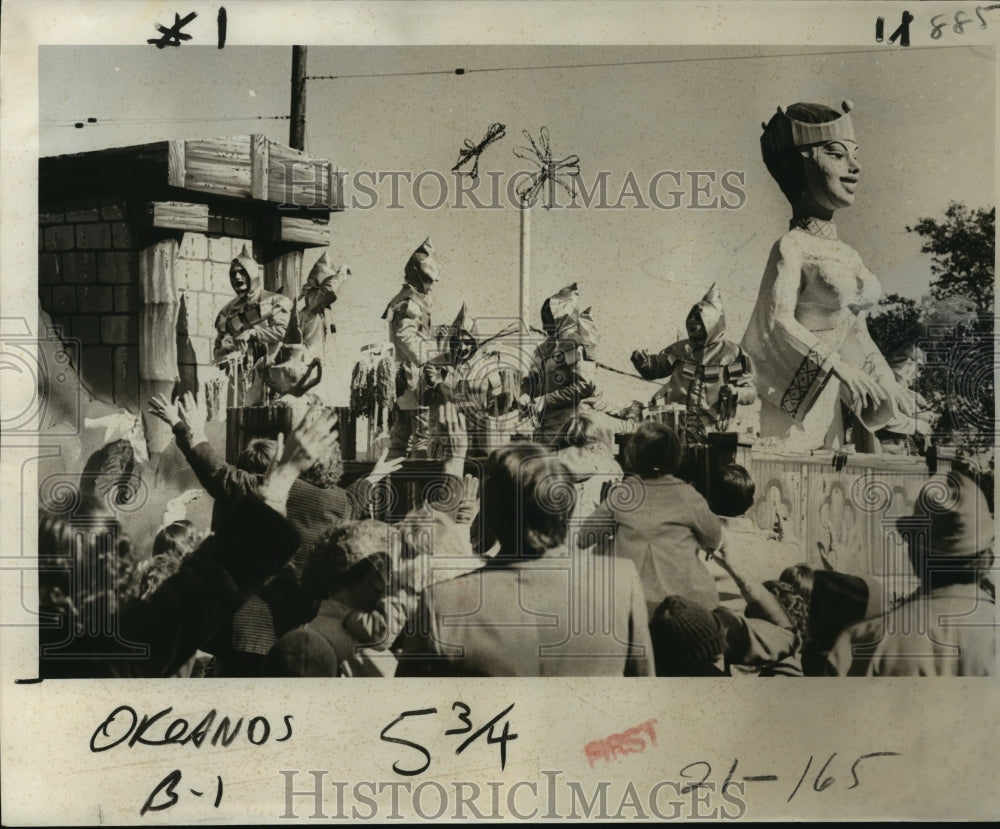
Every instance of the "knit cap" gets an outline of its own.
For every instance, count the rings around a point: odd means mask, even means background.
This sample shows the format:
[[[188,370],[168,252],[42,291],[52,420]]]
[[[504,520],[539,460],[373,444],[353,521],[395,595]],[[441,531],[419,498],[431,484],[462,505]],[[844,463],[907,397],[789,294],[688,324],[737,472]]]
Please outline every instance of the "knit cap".
[[[663,670],[663,662],[675,666],[695,666],[713,662],[724,653],[726,645],[726,630],[721,620],[709,610],[680,596],[668,596],[654,611],[650,625],[650,630],[656,656],[658,672]]]

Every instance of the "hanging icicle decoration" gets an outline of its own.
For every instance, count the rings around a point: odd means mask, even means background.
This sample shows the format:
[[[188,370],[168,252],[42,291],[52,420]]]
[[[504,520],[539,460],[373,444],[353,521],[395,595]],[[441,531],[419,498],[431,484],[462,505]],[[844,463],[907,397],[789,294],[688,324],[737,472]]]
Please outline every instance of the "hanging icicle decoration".
[[[532,146],[514,148],[515,156],[538,165],[539,171],[531,174],[528,181],[518,186],[516,192],[523,205],[532,206],[537,200],[542,188],[547,186],[547,198],[544,208],[549,209],[555,202],[555,189],[556,185],[564,189],[571,197],[575,197],[575,178],[580,172],[578,155],[572,154],[556,161],[552,154],[547,127],[542,126],[537,143],[526,129],[522,132]],[[568,178],[569,184],[564,180]]]
[[[451,170],[462,175],[467,175],[475,181],[478,177],[478,167],[479,159],[483,151],[489,146],[504,137],[506,125],[496,122],[489,126],[482,141],[475,145],[467,137],[459,151],[458,160]],[[468,171],[459,169],[464,165],[472,160],[472,168]]]
[[[379,428],[384,427],[396,401],[396,364],[392,355],[369,351],[355,365],[352,372],[350,391],[350,410],[353,417],[366,417]]]

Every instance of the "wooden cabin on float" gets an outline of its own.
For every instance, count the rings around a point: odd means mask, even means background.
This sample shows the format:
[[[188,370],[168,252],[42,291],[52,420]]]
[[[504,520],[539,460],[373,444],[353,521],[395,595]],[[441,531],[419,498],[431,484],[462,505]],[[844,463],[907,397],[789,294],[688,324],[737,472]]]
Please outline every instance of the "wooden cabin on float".
[[[81,380],[96,399],[142,414],[150,453],[160,452],[172,438],[164,424],[145,414],[150,396],[193,390],[205,394],[214,423],[226,420],[226,379],[212,361],[215,315],[234,296],[229,277],[230,262],[246,245],[261,266],[265,289],[295,298],[303,281],[303,252],[310,247],[326,247],[331,241],[330,216],[342,208],[338,178],[331,162],[273,142],[260,134],[217,139],[175,140],[39,159],[39,304],[65,336],[78,343]]]

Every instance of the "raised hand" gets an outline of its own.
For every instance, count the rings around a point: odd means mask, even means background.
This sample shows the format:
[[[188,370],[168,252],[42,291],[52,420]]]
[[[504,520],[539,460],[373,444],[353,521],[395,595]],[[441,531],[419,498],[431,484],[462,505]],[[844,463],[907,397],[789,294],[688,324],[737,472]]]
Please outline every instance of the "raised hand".
[[[431,436],[431,456],[446,461],[457,459],[464,459],[467,453],[469,444],[468,435],[464,416],[454,403],[445,403],[431,410],[433,421],[429,424]]]
[[[389,449],[386,445],[368,476],[369,480],[374,483],[379,481],[399,470],[402,466],[404,458],[400,457],[388,461],[386,460]]]
[[[309,468],[318,460],[327,456],[339,440],[338,429],[339,422],[336,412],[326,406],[311,404],[307,409],[301,421],[292,430],[290,434],[276,453],[276,457],[280,456],[277,465],[294,468],[299,475]]]
[[[464,474],[464,489],[462,499],[456,512],[455,521],[462,524],[472,524],[480,508],[479,492],[480,484],[479,478],[471,474]]]
[[[148,411],[153,415],[166,423],[172,428],[181,422],[177,403],[169,401],[163,394],[156,394],[150,400]]]
[[[257,494],[271,507],[283,513],[290,488],[301,473],[308,469],[319,459],[329,454],[338,439],[338,419],[336,413],[327,407],[310,404],[298,425],[293,428],[287,439],[282,434],[278,435],[275,457],[265,474]]]
[[[190,392],[186,392],[178,401],[177,408],[180,418],[195,435],[203,435],[207,420],[207,411],[203,398],[199,398]]]
[[[826,570],[832,571],[837,569],[838,561],[834,549],[832,530],[827,527],[827,542],[825,545],[822,540],[817,542],[817,546],[822,564]]]

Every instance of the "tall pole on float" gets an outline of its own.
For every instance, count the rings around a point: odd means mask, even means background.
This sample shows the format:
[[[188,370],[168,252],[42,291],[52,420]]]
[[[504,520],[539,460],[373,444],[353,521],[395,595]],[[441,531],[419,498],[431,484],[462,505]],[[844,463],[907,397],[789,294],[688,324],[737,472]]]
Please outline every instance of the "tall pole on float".
[[[519,285],[519,313],[522,354],[524,345],[524,336],[529,329],[530,309],[530,229],[531,203],[526,199],[522,199],[520,205],[520,262]]]
[[[293,46],[292,62],[289,146],[294,149],[305,150],[306,109],[306,78],[307,46]]]

